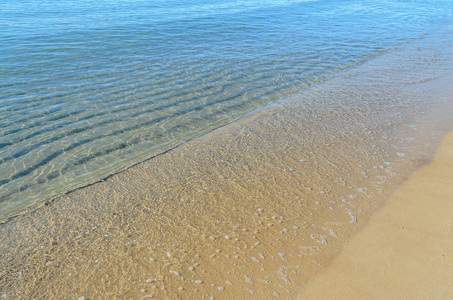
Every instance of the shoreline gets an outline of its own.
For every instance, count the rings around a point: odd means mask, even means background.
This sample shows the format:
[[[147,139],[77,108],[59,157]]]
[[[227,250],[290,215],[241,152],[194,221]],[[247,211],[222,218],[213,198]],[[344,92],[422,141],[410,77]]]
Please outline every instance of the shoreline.
[[[453,130],[444,139],[433,161],[415,172],[408,181],[398,188],[388,201],[371,219],[369,223],[347,243],[339,256],[323,271],[310,280],[297,299],[388,299],[389,297],[401,299],[449,299],[453,297],[453,287],[451,279],[453,275],[453,237],[452,232],[453,200]]]
[[[418,39],[422,39],[424,37],[417,37],[396,45],[394,49],[387,49],[376,53],[367,58],[360,63],[344,69],[339,72],[321,79],[312,85],[307,87],[296,93],[273,101],[257,108],[229,121],[225,124],[198,135],[179,143],[164,151],[132,164],[125,168],[100,178],[96,180],[71,189],[50,198],[42,202],[38,202],[27,206],[24,206],[22,211],[10,213],[0,216],[0,225],[5,224],[14,219],[23,215],[28,214],[40,209],[61,198],[78,190],[83,189],[102,182],[120,174],[143,163],[145,163],[160,156],[168,153],[185,144],[208,135],[217,130],[220,130],[237,122],[241,122],[244,118],[247,123],[247,118],[252,115],[260,112],[280,103],[295,97],[306,89],[316,88],[316,85],[342,76],[352,70],[371,60],[373,60],[384,54],[395,50]],[[21,206],[20,203],[12,203],[11,206]]]
[[[0,288],[9,297],[27,296],[41,298],[63,297],[140,297],[151,296],[163,299],[213,297],[217,299],[245,298],[290,297],[335,259],[347,241],[358,232],[398,185],[406,180],[413,171],[428,162],[444,132],[451,129],[451,93],[444,85],[451,82],[450,53],[436,49],[443,39],[431,44],[425,40],[414,42],[294,96],[280,101],[240,120],[182,145],[173,150],[88,187],[76,190],[37,210],[0,225]],[[417,113],[431,111],[434,115]]]

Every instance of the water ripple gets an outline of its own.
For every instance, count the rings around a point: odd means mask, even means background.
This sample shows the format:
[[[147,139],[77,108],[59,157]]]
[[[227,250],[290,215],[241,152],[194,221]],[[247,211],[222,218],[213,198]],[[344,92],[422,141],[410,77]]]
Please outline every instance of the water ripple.
[[[171,3],[160,1],[63,1],[53,0],[41,3],[18,0],[5,0],[0,17],[0,174],[0,219],[13,215],[25,207],[40,203],[64,192],[97,180],[164,151],[233,120],[263,105],[290,95],[371,58],[400,44],[428,33],[452,19],[453,4],[439,0],[422,3],[418,1],[362,1],[294,0],[262,1],[250,0],[197,2],[192,0],[179,0]]]

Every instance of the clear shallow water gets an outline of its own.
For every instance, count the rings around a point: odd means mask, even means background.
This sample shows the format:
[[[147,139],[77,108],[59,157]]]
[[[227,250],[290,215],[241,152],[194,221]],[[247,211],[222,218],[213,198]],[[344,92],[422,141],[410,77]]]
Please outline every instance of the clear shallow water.
[[[13,215],[30,205],[40,203],[64,192],[97,180],[160,153],[194,137],[225,124],[265,104],[285,97],[352,67],[399,44],[433,31],[452,19],[453,4],[447,1],[312,1],[210,1],[200,4],[196,1],[177,1],[170,3],[162,1],[51,1],[43,2],[6,0],[2,5],[0,18],[0,219]]]

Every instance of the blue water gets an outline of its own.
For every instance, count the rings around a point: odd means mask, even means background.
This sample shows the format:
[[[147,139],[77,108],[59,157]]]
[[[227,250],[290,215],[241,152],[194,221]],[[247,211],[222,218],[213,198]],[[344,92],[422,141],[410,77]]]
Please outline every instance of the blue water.
[[[321,0],[317,1],[269,0],[146,1],[142,0],[126,1],[51,0],[43,1],[3,0],[0,6],[0,220],[4,219],[70,190],[93,182],[167,150],[183,142],[214,129],[266,104],[290,95],[411,40],[438,30],[452,20],[453,1],[399,1],[395,0],[371,1]]]

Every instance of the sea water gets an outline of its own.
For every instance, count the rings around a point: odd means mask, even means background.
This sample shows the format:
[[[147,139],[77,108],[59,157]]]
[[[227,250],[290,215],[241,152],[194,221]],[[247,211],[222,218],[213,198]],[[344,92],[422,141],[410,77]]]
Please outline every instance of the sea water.
[[[0,219],[4,220],[67,191],[92,183],[173,148],[178,145],[228,123],[266,104],[292,95],[394,48],[442,28],[452,20],[453,2],[440,0],[426,1],[274,0],[143,1],[89,0],[38,1],[4,0],[0,8]]]

